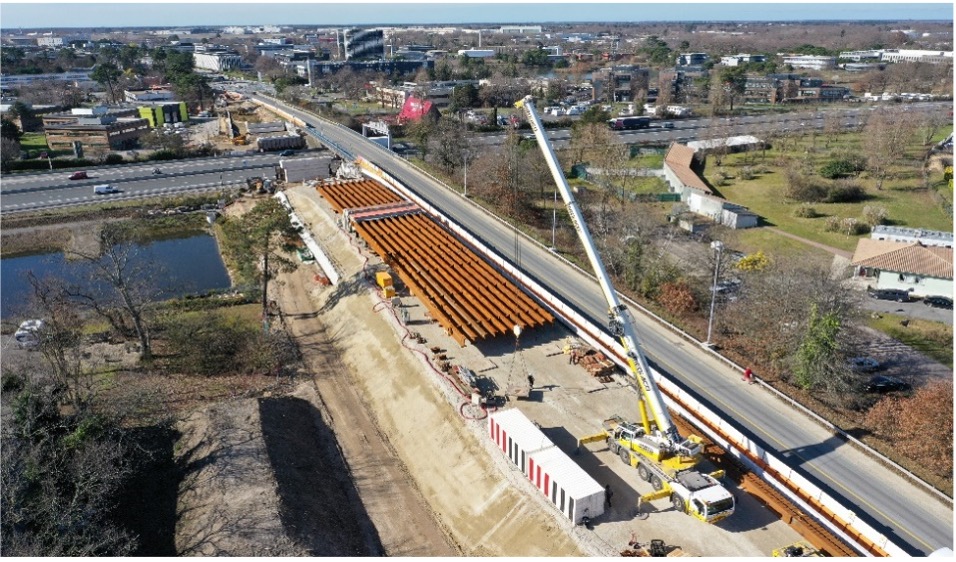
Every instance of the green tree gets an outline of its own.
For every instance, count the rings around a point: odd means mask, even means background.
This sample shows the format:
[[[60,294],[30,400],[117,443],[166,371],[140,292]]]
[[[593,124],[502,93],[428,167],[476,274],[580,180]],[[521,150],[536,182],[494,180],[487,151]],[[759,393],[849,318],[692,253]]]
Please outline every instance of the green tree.
[[[452,93],[451,106],[453,110],[456,110],[475,107],[479,104],[478,91],[472,84],[466,84],[466,85],[455,87]]]
[[[672,65],[674,61],[673,51],[668,46],[666,42],[654,34],[645,40],[639,52],[646,56],[650,62],[659,65]]]
[[[165,60],[165,67],[167,78],[174,81],[176,75],[181,75],[193,72],[194,68],[194,58],[191,53],[176,51],[166,51]]]
[[[288,213],[275,198],[269,198],[260,202],[242,217],[228,221],[230,225],[228,232],[241,249],[242,258],[246,263],[246,272],[255,271],[255,275],[261,283],[261,291],[263,314],[264,319],[268,311],[268,288],[270,280],[281,270],[291,270],[294,266],[294,262],[287,258],[282,246],[281,234],[294,235],[297,231],[292,227]]]
[[[811,305],[809,320],[806,331],[797,351],[794,371],[795,381],[801,388],[808,390],[822,383],[828,378],[834,375],[834,366],[840,364],[840,360],[838,336],[842,326],[839,316],[836,312],[819,313],[818,307],[815,303]]]
[[[602,108],[600,105],[593,105],[583,112],[575,125],[598,124],[606,126],[607,121],[611,118],[610,113]]]
[[[123,72],[114,64],[110,62],[98,64],[91,74],[91,78],[102,85],[106,86],[109,92],[111,101],[116,102],[115,85]]]
[[[426,159],[429,151],[429,141],[435,129],[435,125],[429,118],[424,117],[406,125],[406,136],[411,139],[418,148],[423,160]]]
[[[19,143],[19,140],[22,135],[22,133],[15,123],[5,118],[0,120],[0,138],[8,139]]]
[[[743,67],[728,67],[720,71],[720,81],[725,94],[724,98],[729,102],[729,108],[732,112],[735,100],[744,94],[746,83],[746,75]]]
[[[548,52],[541,48],[527,50],[522,56],[521,61],[524,65],[531,66],[541,67],[550,66],[550,62],[548,58]]]

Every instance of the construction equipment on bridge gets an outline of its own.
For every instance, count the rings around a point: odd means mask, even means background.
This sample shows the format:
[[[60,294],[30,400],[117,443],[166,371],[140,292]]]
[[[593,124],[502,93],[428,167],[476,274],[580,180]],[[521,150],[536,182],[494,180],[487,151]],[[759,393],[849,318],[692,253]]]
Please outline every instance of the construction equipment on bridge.
[[[536,111],[532,96],[527,96],[514,105],[524,110],[533,131],[598,280],[609,308],[609,329],[611,334],[619,339],[625,351],[630,371],[638,384],[640,393],[638,403],[641,419],[640,425],[617,418],[606,420],[600,433],[580,439],[578,445],[605,440],[610,450],[619,455],[623,462],[636,468],[640,477],[651,484],[655,491],[640,498],[642,502],[669,497],[674,508],[703,521],[712,523],[727,517],[733,513],[735,506],[734,498],[717,480],[723,473],[704,474],[694,469],[703,459],[702,441],[698,436],[682,437],[664,405],[660,391],[653,379],[645,357],[639,346],[634,323],[629,311],[620,301],[587,227],[582,213],[569,186]]]
[[[799,541],[795,543],[784,547],[775,549],[771,552],[773,557],[823,557],[824,555],[816,548],[806,541]]]
[[[244,134],[231,138],[233,145],[243,145],[247,144],[247,136]]]

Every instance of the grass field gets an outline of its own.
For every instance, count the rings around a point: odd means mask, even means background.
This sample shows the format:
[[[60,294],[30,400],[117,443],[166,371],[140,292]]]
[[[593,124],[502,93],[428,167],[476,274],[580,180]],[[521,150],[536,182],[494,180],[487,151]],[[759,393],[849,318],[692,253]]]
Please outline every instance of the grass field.
[[[46,135],[43,133],[24,133],[20,140],[20,146],[23,151],[38,150],[47,150],[47,144]]]
[[[951,232],[953,228],[952,209],[952,188],[944,181],[942,172],[931,172],[929,179],[930,189],[922,188],[923,179],[919,170],[900,166],[893,170],[893,177],[887,179],[881,191],[875,190],[875,181],[864,174],[857,180],[866,190],[866,200],[854,203],[814,203],[810,205],[822,216],[813,219],[793,217],[793,212],[801,203],[787,200],[785,196],[787,167],[804,163],[811,169],[817,170],[838,150],[860,150],[860,133],[848,133],[843,135],[827,149],[821,136],[803,138],[785,150],[771,149],[764,155],[735,154],[724,157],[722,166],[718,168],[710,156],[704,176],[729,201],[746,206],[761,216],[765,223],[802,237],[851,252],[855,248],[860,237],[824,231],[827,216],[861,218],[864,206],[871,205],[886,208],[890,225]],[[741,178],[742,169],[749,164],[766,172],[747,180]],[[724,186],[717,186],[717,172],[721,169],[731,177]],[[907,150],[907,155],[912,162],[923,148],[912,144]]]

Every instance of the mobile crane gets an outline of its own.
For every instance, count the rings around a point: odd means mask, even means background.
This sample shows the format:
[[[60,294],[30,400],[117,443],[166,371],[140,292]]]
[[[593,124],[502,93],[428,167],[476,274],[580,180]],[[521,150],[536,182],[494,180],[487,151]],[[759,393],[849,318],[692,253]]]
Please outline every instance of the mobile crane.
[[[532,97],[528,96],[515,103],[516,107],[524,110],[539,145],[596,275],[609,308],[609,332],[620,340],[625,350],[630,371],[640,390],[638,403],[641,419],[640,424],[628,422],[617,416],[604,421],[602,432],[579,440],[579,445],[605,440],[611,452],[636,469],[642,479],[651,483],[654,491],[641,497],[641,502],[669,498],[675,508],[705,522],[713,523],[732,514],[735,506],[734,498],[718,481],[724,471],[705,474],[693,469],[702,459],[702,441],[698,436],[682,437],[664,405],[660,391],[652,377],[645,357],[639,346],[633,319],[625,305],[621,303],[598,253],[583,217],[537,114]]]

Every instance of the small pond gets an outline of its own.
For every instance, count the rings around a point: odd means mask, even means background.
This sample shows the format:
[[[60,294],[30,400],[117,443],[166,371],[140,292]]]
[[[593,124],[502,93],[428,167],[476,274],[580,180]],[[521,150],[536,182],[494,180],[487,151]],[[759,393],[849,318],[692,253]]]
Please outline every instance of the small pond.
[[[141,270],[159,299],[165,299],[230,287],[230,281],[215,240],[211,235],[201,234],[178,239],[156,241],[132,248],[130,268]],[[72,284],[78,284],[86,290],[101,290],[106,287],[95,284],[91,279],[92,264],[66,259],[63,253],[49,253],[4,259],[0,260],[0,318],[18,320],[14,316],[24,314],[33,292],[25,274],[31,271],[40,279],[55,277]]]

